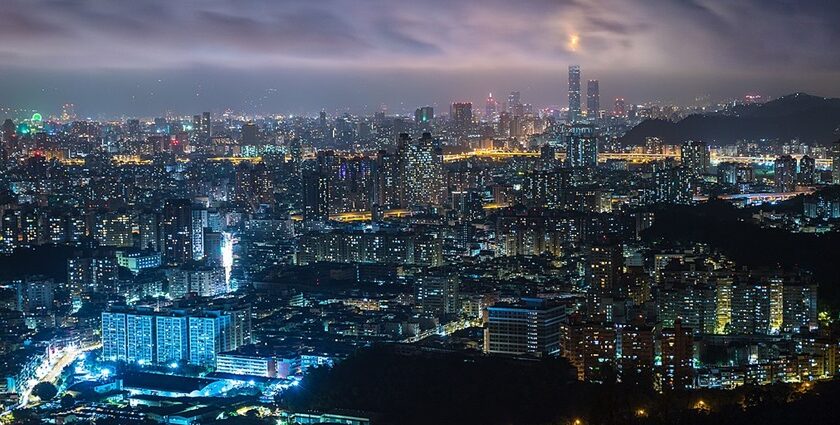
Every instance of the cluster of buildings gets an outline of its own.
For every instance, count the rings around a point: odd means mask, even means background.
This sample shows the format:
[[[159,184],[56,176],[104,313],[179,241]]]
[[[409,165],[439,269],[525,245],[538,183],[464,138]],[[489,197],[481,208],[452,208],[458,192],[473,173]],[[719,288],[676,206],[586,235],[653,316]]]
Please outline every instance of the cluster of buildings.
[[[453,102],[447,116],[423,105],[410,115],[241,116],[228,112],[117,121],[57,120],[35,117],[3,123],[0,138],[0,262],[0,315],[8,325],[0,333],[0,351],[9,405],[26,404],[33,380],[47,379],[97,400],[60,413],[62,419],[106,410],[112,418],[132,417],[131,408],[141,406],[146,419],[196,421],[243,406],[183,401],[203,397],[231,398],[244,393],[267,404],[315,367],[335,364],[361,348],[383,343],[494,356],[565,357],[581,381],[631,382],[660,389],[717,388],[830,378],[836,374],[836,344],[817,312],[819,283],[805,270],[764,269],[736,264],[708,246],[644,240],[645,231],[656,224],[654,211],[664,206],[692,205],[718,196],[744,207],[808,194],[796,218],[758,210],[756,221],[831,229],[840,214],[840,201],[825,186],[840,183],[840,144],[829,148],[793,142],[774,145],[746,142],[724,147],[693,140],[670,146],[652,137],[642,146],[620,146],[618,136],[645,118],[676,119],[699,109],[630,104],[619,98],[609,110],[602,109],[598,79],[582,83],[580,67],[569,67],[569,108],[536,109],[514,91],[502,102],[490,95],[481,111],[469,102]],[[325,417],[299,415],[300,422]]]

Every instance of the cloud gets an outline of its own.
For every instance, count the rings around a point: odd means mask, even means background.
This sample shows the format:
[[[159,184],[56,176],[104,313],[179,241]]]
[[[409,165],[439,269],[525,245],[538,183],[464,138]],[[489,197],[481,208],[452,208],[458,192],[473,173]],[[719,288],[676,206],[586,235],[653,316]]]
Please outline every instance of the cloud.
[[[296,85],[293,89],[326,90],[357,98],[390,80],[387,93],[415,89],[421,100],[434,85],[453,91],[468,85],[470,91],[497,81],[533,86],[551,102],[563,95],[563,75],[568,64],[581,64],[588,78],[601,78],[603,96],[622,84],[621,96],[647,91],[657,95],[720,87],[794,87],[840,87],[840,57],[836,47],[840,42],[840,2],[831,0],[242,0],[3,0],[0,6],[0,88],[23,99],[46,86],[59,91],[82,79],[112,77],[111,87],[136,87],[136,80],[151,81],[178,75],[180,86],[137,90],[127,97],[134,103],[153,92],[158,100],[164,91],[185,90],[172,98],[195,97],[190,81],[205,79],[206,86],[249,83],[250,90]],[[26,76],[31,83],[29,93],[18,90],[8,76]],[[579,37],[575,50],[568,47],[571,35]],[[340,89],[350,82],[360,86]],[[445,85],[442,79],[458,82]],[[220,99],[232,97],[228,91]]]
[[[6,0],[0,19],[0,51],[18,54],[0,59],[1,67],[36,68],[46,66],[71,69],[166,69],[196,66],[227,68],[273,67],[358,68],[398,68],[427,67],[443,69],[509,67],[555,67],[574,61],[595,68],[606,68],[618,62],[629,68],[686,71],[711,70],[720,65],[739,72],[759,69],[780,60],[823,69],[837,65],[840,58],[833,50],[840,37],[836,24],[840,8],[837,2],[768,0],[591,0],[524,0],[516,2],[497,0],[427,0],[422,2],[395,0],[323,0],[316,2],[300,0],[207,0],[107,2],[92,0]],[[564,46],[571,32],[580,36],[580,48],[573,52]]]

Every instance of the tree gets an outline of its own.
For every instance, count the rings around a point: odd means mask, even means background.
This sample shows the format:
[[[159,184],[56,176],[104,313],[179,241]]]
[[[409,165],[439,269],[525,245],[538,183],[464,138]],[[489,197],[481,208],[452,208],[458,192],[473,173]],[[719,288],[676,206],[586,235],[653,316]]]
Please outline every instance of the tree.
[[[71,395],[70,394],[66,394],[61,397],[60,402],[62,408],[68,409],[74,406],[75,402],[75,398]]]
[[[38,397],[41,401],[46,401],[50,400],[56,396],[58,392],[57,388],[51,383],[47,382],[40,382],[34,386],[32,390],[32,394]]]

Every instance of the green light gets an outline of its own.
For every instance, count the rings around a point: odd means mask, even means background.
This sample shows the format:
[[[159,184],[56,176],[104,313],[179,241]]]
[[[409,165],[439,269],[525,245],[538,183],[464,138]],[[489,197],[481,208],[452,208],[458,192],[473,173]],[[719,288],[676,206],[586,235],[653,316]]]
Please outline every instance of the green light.
[[[17,129],[17,133],[23,135],[29,134],[30,132],[30,128],[27,124],[23,123],[22,123],[18,125]]]
[[[40,122],[43,120],[41,114],[36,112],[32,116],[31,121],[36,122]]]

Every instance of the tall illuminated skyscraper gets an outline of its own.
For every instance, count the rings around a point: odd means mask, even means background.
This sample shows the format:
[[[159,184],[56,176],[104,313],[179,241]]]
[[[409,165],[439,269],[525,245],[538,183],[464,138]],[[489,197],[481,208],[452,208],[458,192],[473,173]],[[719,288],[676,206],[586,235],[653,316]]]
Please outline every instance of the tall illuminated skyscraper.
[[[573,122],[580,118],[581,110],[581,95],[580,72],[580,67],[576,65],[569,66],[568,84],[569,121]]]
[[[599,84],[599,80],[589,80],[587,87],[587,117],[590,119],[597,119],[600,109],[600,101]]]

